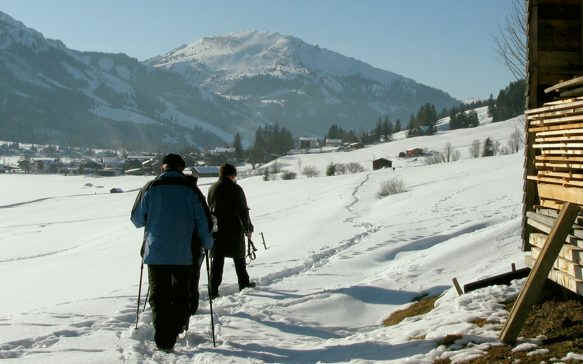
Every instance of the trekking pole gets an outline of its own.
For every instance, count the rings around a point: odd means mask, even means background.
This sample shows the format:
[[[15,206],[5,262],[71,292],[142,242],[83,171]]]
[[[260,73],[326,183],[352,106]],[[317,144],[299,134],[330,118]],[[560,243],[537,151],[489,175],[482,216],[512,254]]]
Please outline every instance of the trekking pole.
[[[142,312],[145,312],[146,307],[148,300],[149,296],[150,286],[148,286],[147,292],[145,298],[144,306],[143,307]]]
[[[141,291],[142,286],[143,270],[144,263],[143,262],[143,258],[141,263],[140,270],[139,288],[137,302],[136,323],[136,329],[138,328],[139,312],[140,305]]]
[[[208,249],[205,249],[205,254],[207,273],[207,280],[208,284],[207,285],[208,289],[209,301],[210,310],[211,322],[211,328],[213,343],[213,347],[216,347],[216,345],[214,327],[214,319],[212,303],[211,294],[211,285],[210,274],[208,253]]]

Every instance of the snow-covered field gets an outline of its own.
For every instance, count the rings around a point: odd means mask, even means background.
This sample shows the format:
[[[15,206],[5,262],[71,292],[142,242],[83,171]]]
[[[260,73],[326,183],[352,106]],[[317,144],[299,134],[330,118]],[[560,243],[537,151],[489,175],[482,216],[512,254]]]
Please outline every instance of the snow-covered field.
[[[517,293],[522,282],[480,290],[458,297],[450,287],[453,276],[463,284],[493,274],[507,272],[513,262],[523,266],[519,238],[522,189],[522,154],[465,160],[448,164],[425,166],[420,163],[398,162],[396,170],[366,171],[360,174],[264,182],[260,176],[240,180],[247,194],[256,231],[264,233],[269,250],[264,250],[257,235],[258,256],[248,269],[258,288],[238,292],[233,265],[227,263],[220,298],[214,301],[217,347],[210,340],[210,319],[204,267],[201,282],[201,305],[198,314],[191,318],[190,331],[180,338],[172,354],[155,351],[149,307],[140,317],[138,329],[134,329],[140,260],[138,252],[142,234],[129,222],[129,212],[137,192],[105,194],[112,186],[131,191],[146,183],[146,177],[87,178],[83,177],[0,175],[0,303],[0,359],[21,363],[101,363],[282,362],[286,363],[383,361],[390,362],[430,363],[437,358],[467,359],[496,343],[497,332],[507,315],[501,302]],[[507,138],[515,121],[484,125],[475,129],[441,133],[437,136],[400,140],[357,151],[288,157],[287,168],[293,170],[299,163],[324,168],[330,161],[365,162],[376,156],[393,156],[399,151],[420,145],[440,147],[449,141],[460,149],[483,137]],[[443,294],[430,314],[408,319],[393,327],[382,327],[382,320],[421,294]],[[406,184],[408,191],[379,200],[376,195],[381,183],[398,175]],[[449,334],[463,335],[453,347],[439,346],[439,339]],[[476,318],[487,318],[488,324],[481,328],[469,322]]]

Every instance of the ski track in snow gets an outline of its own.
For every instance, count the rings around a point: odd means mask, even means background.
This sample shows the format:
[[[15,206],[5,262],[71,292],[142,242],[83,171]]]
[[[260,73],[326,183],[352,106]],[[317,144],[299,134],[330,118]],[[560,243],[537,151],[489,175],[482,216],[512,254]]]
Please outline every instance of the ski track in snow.
[[[311,340],[322,341],[350,337],[371,327],[364,327],[353,329],[338,327],[320,327],[289,317],[282,323],[281,309],[316,300],[325,298],[339,291],[331,289],[324,289],[310,294],[293,296],[288,293],[281,293],[269,287],[289,278],[310,272],[316,272],[332,260],[364,241],[388,226],[377,226],[368,222],[360,221],[361,215],[353,209],[360,203],[359,192],[369,181],[372,174],[368,173],[352,190],[352,201],[344,207],[352,215],[343,221],[364,231],[310,254],[302,263],[290,268],[268,274],[258,279],[259,285],[254,294],[265,294],[271,298],[281,294],[285,299],[278,302],[258,305],[253,301],[253,294],[233,295],[238,291],[236,285],[227,285],[222,291],[222,295],[215,307],[215,327],[218,346],[228,343],[231,347],[237,347],[233,342],[245,338],[223,337],[221,328],[230,326],[234,320],[252,320],[284,331],[291,330],[297,334],[309,336]],[[110,331],[119,339],[116,348],[120,361],[141,361],[149,359],[159,362],[173,362],[192,359],[194,352],[220,351],[209,346],[210,339],[201,332],[210,335],[210,319],[206,307],[201,307],[191,322],[191,331],[180,337],[174,353],[168,354],[157,351],[152,341],[151,312],[149,308],[141,314],[138,329],[134,329],[136,309],[135,297],[129,297],[125,308],[119,311],[111,317],[92,317],[80,316],[78,320],[45,335],[0,344],[0,358],[18,358],[51,352],[61,340],[86,336],[101,330]],[[401,238],[382,241],[367,250],[383,247],[388,243],[402,243],[382,258],[391,261],[403,252],[424,250],[459,236],[487,228],[498,221],[493,220],[473,224],[446,234],[399,234]],[[432,207],[434,213],[448,208],[442,206],[456,196],[475,186],[466,186],[439,200]],[[65,249],[36,256],[9,259],[0,262],[14,261],[56,254],[75,248]],[[260,315],[250,316],[246,308],[252,306]],[[201,286],[201,301],[204,302],[209,297]],[[73,220],[48,223],[46,224],[70,223],[89,220]],[[78,348],[80,352],[100,352],[100,350]],[[61,315],[56,318],[71,320],[75,316]],[[19,227],[30,226],[24,225],[4,226],[0,228]],[[466,213],[462,211],[453,211],[453,216]],[[262,360],[272,360],[273,356],[265,355]],[[282,210],[275,210],[269,214],[280,214]],[[127,339],[131,339],[132,344],[128,350]],[[224,354],[233,356],[234,352],[228,352]],[[288,361],[282,356],[281,361]]]

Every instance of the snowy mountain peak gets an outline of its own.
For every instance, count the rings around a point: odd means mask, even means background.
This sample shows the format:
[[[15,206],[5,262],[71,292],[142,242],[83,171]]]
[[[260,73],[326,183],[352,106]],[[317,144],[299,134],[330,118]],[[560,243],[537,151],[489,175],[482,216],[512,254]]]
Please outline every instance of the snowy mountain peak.
[[[259,75],[269,75],[279,77],[290,77],[317,72],[337,76],[349,76],[358,75],[364,78],[383,83],[389,83],[394,80],[401,77],[393,73],[373,67],[363,62],[317,46],[309,44],[296,37],[272,32],[262,32],[254,30],[203,38],[193,43],[179,47],[161,56],[155,57],[145,62],[158,67],[173,68],[180,64],[190,64],[197,70],[201,63],[213,70],[228,73],[231,78],[251,77]]]

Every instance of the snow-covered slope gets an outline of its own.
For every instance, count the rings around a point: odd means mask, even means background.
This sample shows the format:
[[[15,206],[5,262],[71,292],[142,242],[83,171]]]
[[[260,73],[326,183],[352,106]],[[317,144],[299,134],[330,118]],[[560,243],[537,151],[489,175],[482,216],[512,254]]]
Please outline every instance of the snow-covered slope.
[[[248,198],[256,231],[265,233],[268,249],[264,250],[257,236],[258,256],[248,269],[258,288],[238,292],[233,266],[227,263],[220,298],[214,301],[217,347],[212,347],[206,285],[206,272],[202,271],[200,311],[191,318],[189,334],[180,338],[173,354],[158,353],[153,343],[150,308],[141,314],[138,329],[134,329],[140,258],[138,254],[142,231],[134,229],[128,218],[136,192],[104,194],[95,186],[137,188],[147,180],[143,177],[95,178],[81,177],[0,175],[0,189],[13,191],[14,197],[0,196],[0,241],[5,243],[0,253],[0,357],[8,363],[101,363],[122,362],[143,363],[264,362],[294,363],[329,362],[397,362],[430,363],[439,358],[468,359],[496,342],[498,332],[508,313],[500,303],[518,293],[520,282],[508,287],[493,287],[458,297],[449,286],[453,276],[463,284],[485,276],[508,271],[512,262],[523,265],[519,239],[522,190],[522,154],[515,154],[434,165],[400,163],[397,168],[340,176],[265,182],[260,176],[240,180]],[[429,146],[442,146],[447,140],[459,147],[484,136],[507,135],[515,120],[468,129],[475,135],[454,131],[433,136],[393,142],[358,151],[299,156],[303,165],[325,166],[331,160],[360,162],[376,153],[391,155],[406,144],[394,148],[390,145],[418,140]],[[405,307],[418,295],[443,293],[434,310],[426,315],[408,319],[394,327],[383,327],[381,321],[395,310]],[[381,183],[396,176],[403,180],[408,191],[379,200],[376,195]],[[449,334],[463,335],[453,347],[438,346],[439,339]],[[471,322],[477,318],[487,319],[488,324],[480,328]],[[296,168],[297,159],[284,168]],[[26,192],[36,185],[35,196]],[[83,191],[97,194],[78,196]]]
[[[32,142],[133,147],[143,149],[154,149],[163,144],[180,144],[213,145],[232,140],[232,134],[240,129],[252,129],[262,119],[252,115],[246,106],[235,101],[230,101],[209,91],[188,83],[177,74],[147,66],[126,55],[91,52],[81,52],[69,49],[60,41],[47,39],[39,32],[24,25],[4,13],[0,12],[0,118],[9,121],[0,127],[2,137]]]
[[[398,169],[425,165],[425,157],[409,158],[398,158],[399,153],[416,148],[420,148],[430,152],[442,152],[449,142],[454,149],[460,153],[462,159],[471,157],[470,149],[474,141],[479,140],[481,147],[487,138],[499,143],[500,148],[507,147],[511,135],[516,128],[524,130],[524,117],[520,116],[502,122],[490,123],[487,115],[483,114],[480,120],[484,123],[479,126],[480,127],[438,131],[437,135],[406,138],[406,130],[393,135],[394,140],[390,142],[377,144],[349,152],[327,153],[320,154],[314,153],[283,156],[267,164],[268,167],[277,162],[281,168],[300,174],[305,166],[314,166],[321,175],[325,175],[327,166],[331,163],[340,163],[355,162],[360,164],[367,170],[372,170],[372,160],[383,157],[391,160],[394,166]]]
[[[147,60],[147,64],[177,72],[196,84],[202,84],[232,99],[243,100],[268,120],[275,120],[289,127],[296,133],[323,134],[332,120],[347,128],[371,128],[380,114],[405,120],[423,104],[430,101],[440,109],[458,102],[442,91],[422,85],[412,80],[388,71],[376,68],[363,62],[317,46],[308,44],[293,36],[264,32],[250,31],[206,38],[193,43],[181,46],[163,55]]]

